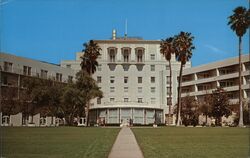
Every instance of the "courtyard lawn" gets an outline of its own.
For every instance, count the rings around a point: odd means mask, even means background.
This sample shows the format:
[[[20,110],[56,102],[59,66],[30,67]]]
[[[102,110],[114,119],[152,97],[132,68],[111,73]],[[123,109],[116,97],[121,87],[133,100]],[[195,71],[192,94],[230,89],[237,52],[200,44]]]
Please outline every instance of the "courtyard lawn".
[[[110,151],[118,133],[120,129],[118,128],[94,128],[72,127],[43,128],[12,127],[6,128],[1,128],[1,134],[3,138],[3,142],[2,143],[3,147],[2,151],[3,153],[3,157],[10,158],[69,158],[107,158]]]
[[[134,128],[132,129],[141,148],[144,154],[145,158],[246,158],[250,156],[249,153],[250,147],[249,140],[250,128],[188,128],[182,127],[178,128],[174,127],[166,127],[164,128]]]

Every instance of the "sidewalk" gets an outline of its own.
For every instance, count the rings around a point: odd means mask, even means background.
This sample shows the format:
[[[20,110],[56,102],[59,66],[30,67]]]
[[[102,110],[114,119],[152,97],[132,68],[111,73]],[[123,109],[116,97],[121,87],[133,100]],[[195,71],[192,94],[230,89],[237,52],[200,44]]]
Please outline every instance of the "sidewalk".
[[[134,135],[129,127],[123,127],[119,133],[113,146],[108,158],[144,158],[144,157],[141,150],[140,149],[139,145],[138,145]]]

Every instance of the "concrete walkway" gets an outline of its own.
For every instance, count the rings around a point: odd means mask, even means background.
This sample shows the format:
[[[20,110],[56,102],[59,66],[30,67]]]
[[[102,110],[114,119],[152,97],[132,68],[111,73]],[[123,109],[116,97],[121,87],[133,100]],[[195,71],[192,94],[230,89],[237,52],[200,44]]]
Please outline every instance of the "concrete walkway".
[[[144,158],[144,157],[137,142],[133,133],[129,127],[123,127],[119,133],[113,146],[108,158]]]

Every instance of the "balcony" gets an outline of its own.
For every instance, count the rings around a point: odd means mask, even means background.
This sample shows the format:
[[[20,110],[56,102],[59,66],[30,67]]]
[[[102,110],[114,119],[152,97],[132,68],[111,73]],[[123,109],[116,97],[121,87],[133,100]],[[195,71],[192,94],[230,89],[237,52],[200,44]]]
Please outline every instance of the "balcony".
[[[2,72],[6,73],[7,74],[11,74],[8,76],[12,75],[10,76],[18,76],[16,75],[31,77],[35,77],[45,79],[50,79],[58,82],[62,82],[66,83],[68,82],[68,78],[63,78],[62,73],[58,80],[57,81],[56,76],[50,75],[49,75],[47,71],[47,73],[45,72],[36,72],[31,70],[26,72],[24,69],[16,68],[17,67],[12,67],[12,71],[7,71],[3,70]]]
[[[238,72],[239,68],[238,70],[238,65],[234,65],[230,66],[221,68],[219,68],[219,73],[220,77],[221,75],[225,75],[234,73]]]
[[[198,80],[212,78],[210,77],[215,77],[216,75],[216,70],[214,69],[215,70],[211,70],[197,73],[197,78]]]
[[[3,71],[8,72],[13,72],[13,70],[12,66],[4,66],[4,67]]]
[[[220,85],[221,88],[232,87],[233,86],[237,86],[239,84],[238,80],[239,82],[238,78],[234,78],[234,79],[223,80],[219,81]]]
[[[250,71],[250,62],[246,62],[248,63],[244,63],[246,71]]]

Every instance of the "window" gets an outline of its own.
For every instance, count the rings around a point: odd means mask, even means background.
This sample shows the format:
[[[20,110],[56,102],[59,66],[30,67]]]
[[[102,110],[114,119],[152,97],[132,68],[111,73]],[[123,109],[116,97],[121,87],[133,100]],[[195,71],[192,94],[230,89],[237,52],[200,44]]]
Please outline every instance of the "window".
[[[167,97],[167,104],[169,105],[173,105],[171,104],[172,100],[171,97]]]
[[[128,87],[124,87],[124,92],[128,92]]]
[[[72,82],[73,80],[73,76],[68,76],[68,82]]]
[[[212,88],[210,84],[204,84],[202,85],[198,85],[198,91],[202,91],[211,89]],[[225,85],[220,85],[222,87]]]
[[[110,76],[110,83],[114,83],[115,81],[115,77],[114,76]]]
[[[235,85],[235,82],[233,81],[223,81],[221,82],[220,83],[220,87],[224,88],[225,87],[230,87]]]
[[[142,77],[138,77],[138,83],[142,83]]]
[[[109,56],[110,62],[115,62],[116,59],[114,58],[116,58],[115,53],[115,49],[109,49]]]
[[[151,80],[150,78],[151,83],[155,83],[155,77],[151,77]]]
[[[139,49],[138,51],[137,49],[137,61],[138,63],[143,62],[143,50]]]
[[[245,79],[246,77],[246,83],[249,84],[250,84],[250,76],[246,76]]]
[[[138,98],[138,103],[142,103],[142,101],[143,103],[142,98]]]
[[[155,54],[150,54],[150,58],[151,60],[155,60]]]
[[[245,63],[245,68],[247,71],[250,70],[250,62],[246,62],[248,63]]]
[[[166,65],[166,70],[169,70],[170,69],[169,65]]]
[[[71,68],[71,66],[72,65],[68,64],[67,63],[66,68]]]
[[[97,98],[97,104],[101,104],[101,98]]]
[[[142,93],[142,87],[138,87],[138,93]]]
[[[170,78],[171,80],[170,76],[166,76],[166,84],[170,84]]]
[[[13,69],[12,65],[13,67],[13,63],[8,62],[4,62],[4,71],[12,72],[12,67]]]
[[[26,75],[31,76],[31,67],[27,66],[23,66],[23,75]]]
[[[128,77],[124,77],[124,83],[128,83]]]
[[[99,54],[98,57],[98,59],[102,59],[102,54]]]
[[[129,50],[128,49],[124,49],[123,52],[123,56],[124,62],[129,62]]]
[[[115,87],[110,87],[110,92],[112,92],[110,93],[115,92]]]
[[[150,65],[150,67],[151,71],[155,71],[155,65]]]
[[[60,73],[56,73],[56,81],[60,81],[61,83],[62,79],[62,74]]]
[[[171,94],[171,90],[170,87],[167,87],[167,95],[170,95]]]
[[[151,98],[151,104],[155,104],[156,102],[156,98]]]
[[[129,98],[124,98],[124,102],[128,102]]]
[[[151,87],[151,93],[155,93],[155,87]]]
[[[110,98],[110,102],[114,102],[115,100],[115,98]]]
[[[97,76],[97,83],[101,83],[102,82],[101,77],[102,76]]]
[[[46,70],[41,70],[41,78],[43,78],[47,79],[47,75],[48,71]]]
[[[102,71],[102,65],[100,63],[97,67],[98,72],[99,71]]]
[[[3,83],[4,85],[8,85],[8,77],[7,76],[3,76]]]

